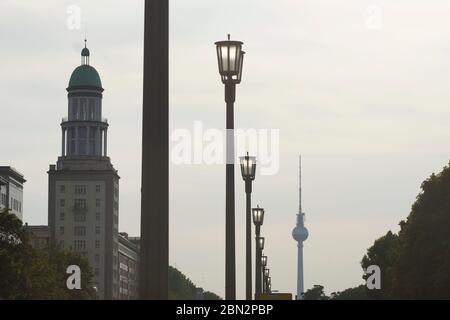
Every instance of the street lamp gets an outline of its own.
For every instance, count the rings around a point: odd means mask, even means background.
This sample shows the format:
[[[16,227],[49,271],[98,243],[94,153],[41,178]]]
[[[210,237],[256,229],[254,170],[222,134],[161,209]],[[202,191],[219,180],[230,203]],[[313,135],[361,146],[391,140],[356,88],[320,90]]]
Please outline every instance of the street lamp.
[[[257,206],[257,208],[253,208],[252,211],[253,220],[255,227],[255,252],[256,256],[255,261],[256,268],[255,269],[255,299],[259,299],[258,298],[262,291],[262,285],[261,281],[262,271],[261,265],[262,261],[262,251],[264,247],[264,238],[260,237],[260,229],[262,225],[264,220],[264,216],[265,212],[264,209]]]
[[[266,279],[267,282],[266,287],[266,293],[269,293],[270,295],[271,291],[271,278],[269,275]]]
[[[268,258],[267,256],[263,255],[261,259],[261,261],[262,267],[266,268],[265,267],[267,266],[267,262]]]
[[[252,297],[252,290],[251,267],[251,206],[251,202],[252,182],[255,178],[256,166],[256,157],[249,156],[247,151],[247,155],[243,157],[240,157],[240,164],[242,177],[245,182],[246,202],[246,299],[251,301]]]
[[[270,274],[270,269],[267,268],[263,268],[263,275],[262,273],[263,279],[263,292],[266,293],[268,292],[268,283],[267,281]]]
[[[228,35],[228,40],[216,42],[217,55],[219,71],[222,82],[225,86],[226,118],[226,127],[227,131],[226,142],[226,237],[225,298],[228,300],[236,300],[236,295],[235,245],[235,202],[234,179],[234,112],[235,92],[236,84],[241,83],[244,52],[242,50],[242,41],[230,41],[230,35]]]

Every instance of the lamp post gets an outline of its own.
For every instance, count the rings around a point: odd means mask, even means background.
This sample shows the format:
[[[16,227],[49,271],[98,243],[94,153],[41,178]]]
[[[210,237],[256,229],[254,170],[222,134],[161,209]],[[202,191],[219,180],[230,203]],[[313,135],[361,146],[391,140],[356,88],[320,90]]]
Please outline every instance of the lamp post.
[[[270,293],[272,293],[271,288],[271,278],[269,275],[266,279],[267,282],[266,287],[266,293],[272,294]]]
[[[255,226],[255,285],[255,299],[259,299],[258,298],[262,291],[262,287],[261,282],[262,281],[261,274],[262,251],[264,248],[264,238],[260,237],[260,229],[263,224],[265,211],[257,205],[257,208],[252,209],[253,222]]]
[[[256,157],[250,157],[247,151],[247,155],[243,157],[240,157],[240,164],[242,177],[245,182],[246,202],[246,300],[252,300],[252,282],[251,259],[252,261],[251,252],[251,202],[252,182],[255,178],[256,166]]]
[[[242,50],[242,41],[230,41],[230,35],[228,35],[228,40],[216,42],[216,46],[219,70],[222,82],[225,86],[226,118],[226,128],[227,130],[226,141],[226,235],[225,298],[228,300],[235,300],[236,298],[235,234],[235,202],[234,179],[234,112],[235,92],[236,84],[241,83],[244,52]]]
[[[261,259],[261,263],[263,268],[265,268],[267,265],[268,257],[264,255],[263,255]]]
[[[261,276],[264,281],[264,271],[267,266],[268,258],[267,256],[263,255],[261,258]],[[263,280],[262,287],[263,287],[262,289],[263,293],[265,291],[264,286],[264,282]]]
[[[264,287],[263,293],[264,291],[264,293],[268,293],[268,280],[270,273],[270,269],[266,268],[264,268],[263,271],[263,276],[264,282],[263,280]]]

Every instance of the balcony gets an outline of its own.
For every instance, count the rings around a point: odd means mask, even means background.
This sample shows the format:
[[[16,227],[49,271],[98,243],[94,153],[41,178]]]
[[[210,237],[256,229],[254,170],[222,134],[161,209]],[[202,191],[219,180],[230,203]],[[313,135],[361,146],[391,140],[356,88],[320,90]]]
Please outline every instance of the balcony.
[[[73,121],[93,121],[97,122],[100,120],[88,119],[76,119],[74,120],[70,120]],[[62,119],[62,123],[69,122],[69,121],[68,117],[63,117]],[[108,119],[103,117],[102,117],[100,122],[107,123],[108,123]]]

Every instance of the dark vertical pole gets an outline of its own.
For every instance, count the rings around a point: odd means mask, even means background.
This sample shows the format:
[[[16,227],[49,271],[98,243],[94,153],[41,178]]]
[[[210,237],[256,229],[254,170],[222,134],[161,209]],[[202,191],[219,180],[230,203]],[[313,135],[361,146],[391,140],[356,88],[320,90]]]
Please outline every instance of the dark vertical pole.
[[[259,299],[259,295],[261,294],[261,276],[262,272],[261,263],[261,255],[262,257],[261,251],[259,246],[260,228],[259,226],[256,226],[256,233],[255,242],[256,244],[255,248],[256,256],[255,267],[256,265],[255,272],[255,300]]]
[[[235,213],[234,158],[234,112],[235,90],[235,84],[227,83],[225,86],[226,116],[226,127],[227,131],[226,138],[226,218],[226,239],[225,294],[226,300],[236,300],[236,294],[235,247]]]
[[[142,160],[141,220],[140,265],[140,278],[139,287],[141,299],[164,300],[168,299],[168,247],[169,229],[168,225],[169,207],[169,149],[168,145],[169,125],[168,113],[169,109],[168,86],[168,42],[169,0],[145,0],[144,60],[143,117]]]
[[[251,244],[251,192],[252,182],[248,180],[245,182],[246,186],[246,300],[252,300],[252,278],[251,263],[252,265]]]

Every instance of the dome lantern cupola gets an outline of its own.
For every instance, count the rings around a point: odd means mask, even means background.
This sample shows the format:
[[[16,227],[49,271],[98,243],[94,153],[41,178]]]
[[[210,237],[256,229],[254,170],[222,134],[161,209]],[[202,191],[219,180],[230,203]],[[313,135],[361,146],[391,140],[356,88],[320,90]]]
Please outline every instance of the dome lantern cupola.
[[[81,89],[88,89],[103,92],[101,80],[99,75],[97,71],[94,67],[90,65],[90,52],[86,45],[87,40],[85,38],[85,46],[81,52],[81,65],[76,68],[72,73],[67,91],[71,91]]]
[[[81,54],[81,64],[84,65],[89,65],[89,61],[90,53],[89,49],[87,47],[87,39],[85,39],[85,47],[82,49]]]

